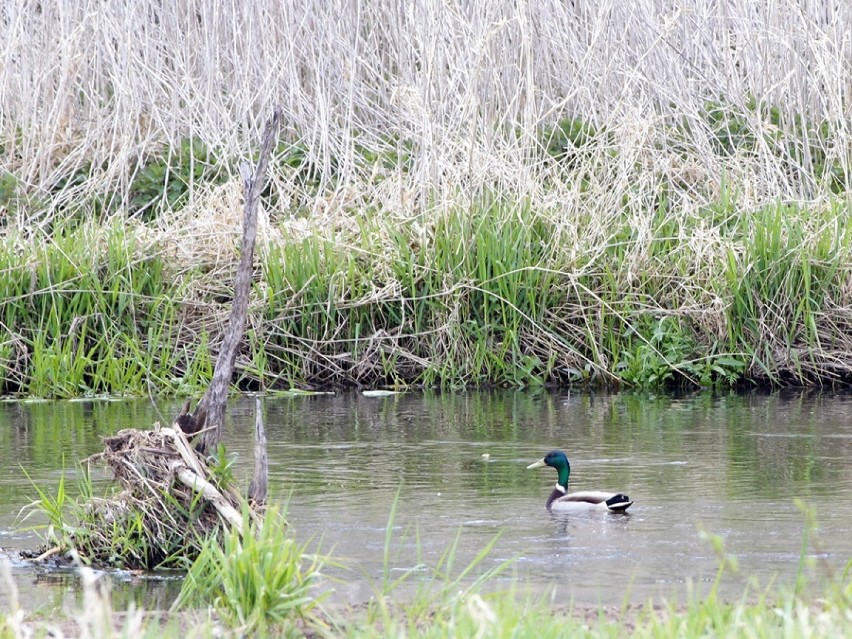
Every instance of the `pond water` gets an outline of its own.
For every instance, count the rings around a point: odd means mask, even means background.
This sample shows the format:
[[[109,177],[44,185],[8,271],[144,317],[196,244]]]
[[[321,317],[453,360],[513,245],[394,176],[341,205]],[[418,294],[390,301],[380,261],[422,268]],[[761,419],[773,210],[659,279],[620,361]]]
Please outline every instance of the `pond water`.
[[[397,503],[388,565],[392,579],[420,563],[433,569],[453,543],[457,550],[456,573],[499,533],[493,549],[477,567],[481,572],[512,558],[513,562],[489,587],[523,586],[541,592],[554,588],[557,601],[584,603],[642,601],[657,594],[683,600],[689,592],[707,592],[716,574],[720,561],[702,532],[718,536],[739,563],[739,572],[725,574],[721,594],[739,598],[747,581],[793,583],[799,567],[807,523],[795,500],[801,499],[816,511],[815,542],[806,549],[805,574],[818,579],[833,571],[842,572],[852,553],[852,417],[852,394],[699,394],[683,397],[622,394],[495,392],[460,394],[407,394],[375,399],[355,393],[260,400],[269,442],[272,499],[288,502],[288,518],[297,536],[346,564],[326,571],[343,581],[328,584],[342,600],[359,601],[373,596],[383,577],[385,533],[393,503]],[[143,427],[176,414],[177,402],[120,401],[0,402],[0,556],[9,560],[21,600],[27,608],[55,608],[72,604],[80,597],[75,573],[56,573],[21,562],[16,551],[40,544],[34,533],[20,530],[19,510],[36,496],[22,468],[41,486],[55,487],[63,471],[72,476],[75,461],[101,449],[101,437],[127,427]],[[557,477],[551,468],[527,471],[526,466],[554,448],[565,449],[573,465],[569,489],[610,489],[628,493],[636,502],[627,516],[602,513],[550,515],[543,505]],[[113,575],[116,604],[132,599],[149,607],[167,606],[180,587],[179,576]],[[225,444],[237,454],[236,474],[248,484],[256,398],[243,396],[229,407]],[[416,570],[399,594],[429,578],[429,569]],[[8,606],[8,589],[0,583],[0,610]]]

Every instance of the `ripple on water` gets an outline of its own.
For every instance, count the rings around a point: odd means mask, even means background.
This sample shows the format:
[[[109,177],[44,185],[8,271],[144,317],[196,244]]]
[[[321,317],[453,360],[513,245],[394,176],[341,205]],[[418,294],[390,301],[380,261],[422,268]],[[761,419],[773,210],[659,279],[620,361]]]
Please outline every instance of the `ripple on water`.
[[[846,521],[852,521],[852,474],[846,461],[852,457],[852,421],[847,418],[852,396],[803,396],[791,401],[777,395],[671,398],[630,395],[535,394],[498,392],[434,395],[406,394],[384,403],[349,395],[265,400],[272,495],[289,501],[288,519],[298,539],[314,543],[344,559],[348,570],[334,574],[354,584],[339,589],[348,596],[369,596],[383,573],[386,533],[393,503],[397,504],[389,551],[395,575],[421,562],[434,567],[453,542],[461,568],[499,534],[492,553],[480,563],[483,570],[515,557],[510,575],[535,588],[557,587],[565,601],[621,603],[626,597],[641,601],[651,594],[685,592],[684,583],[712,583],[719,559],[701,533],[719,536],[740,562],[741,573],[765,583],[795,579],[805,522],[793,499],[804,496],[817,512],[822,561],[841,569],[852,552]],[[116,429],[147,424],[177,411],[177,403],[152,408],[147,402],[126,402],[0,404],[0,431],[8,438],[0,448],[0,490],[0,545],[8,549],[37,545],[32,533],[12,532],[19,509],[32,498],[29,480],[16,470],[23,464],[35,481],[55,486],[62,473],[61,459],[81,458],[100,450],[101,438]],[[557,476],[548,469],[528,472],[525,466],[553,448],[564,448],[572,461],[571,489],[597,488],[625,491],[636,501],[627,517],[596,513],[550,515],[543,506]],[[250,473],[252,449],[246,434],[254,426],[254,398],[235,402],[226,434],[228,448],[238,453],[235,470],[243,478]],[[31,569],[21,566],[16,578],[25,600],[43,600],[43,592],[73,592],[73,582],[52,581],[33,586]]]

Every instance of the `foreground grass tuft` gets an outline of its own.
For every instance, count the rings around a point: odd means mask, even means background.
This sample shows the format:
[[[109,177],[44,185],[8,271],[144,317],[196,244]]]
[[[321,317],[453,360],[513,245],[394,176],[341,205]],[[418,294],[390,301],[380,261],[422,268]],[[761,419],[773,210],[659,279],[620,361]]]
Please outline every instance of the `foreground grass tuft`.
[[[209,539],[204,545],[200,554],[190,567],[183,588],[172,610],[203,606],[211,606],[223,622],[240,633],[253,633],[280,632],[298,622],[310,621],[318,602],[314,588],[321,566],[321,558],[307,553],[304,545],[297,544],[288,531],[284,517],[273,507],[267,511],[262,522],[258,523],[251,520],[247,511],[244,515],[245,525],[243,530],[232,530],[225,534],[223,540]]]
[[[101,638],[148,636],[169,639],[181,637],[210,638],[220,636],[332,636],[364,639],[375,637],[419,637],[436,639],[455,637],[503,637],[613,639],[625,636],[654,639],[717,637],[735,639],[743,637],[802,639],[844,637],[852,633],[852,616],[849,605],[852,597],[852,583],[847,576],[845,583],[829,584],[813,599],[778,589],[766,592],[754,601],[725,602],[714,599],[694,600],[685,605],[666,603],[623,608],[569,607],[554,603],[550,598],[532,597],[516,592],[486,593],[475,591],[460,594],[430,608],[428,616],[409,614],[405,604],[396,605],[385,615],[376,617],[361,609],[330,608],[324,620],[310,625],[292,623],[295,619],[278,626],[246,626],[234,616],[236,605],[221,600],[219,605],[232,609],[210,619],[191,612],[175,614],[168,620],[142,613],[115,614],[107,598],[93,584],[85,581],[87,610],[68,623],[52,621],[49,626],[64,625],[69,634],[86,633]],[[13,602],[12,609],[0,618],[0,639],[46,636],[47,626],[43,621],[24,619]],[[237,620],[238,626],[222,625]]]

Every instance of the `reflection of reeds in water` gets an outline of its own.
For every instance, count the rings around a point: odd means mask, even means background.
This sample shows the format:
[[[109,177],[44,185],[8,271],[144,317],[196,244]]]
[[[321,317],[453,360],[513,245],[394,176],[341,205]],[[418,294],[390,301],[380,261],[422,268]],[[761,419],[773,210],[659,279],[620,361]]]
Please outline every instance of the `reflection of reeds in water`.
[[[616,381],[639,385],[728,383],[746,376],[779,382],[848,377],[852,364],[846,309],[850,304],[847,202],[850,180],[850,45],[842,25],[852,23],[852,7],[830,0],[757,12],[749,0],[716,3],[696,0],[674,11],[652,0],[614,7],[604,3],[518,3],[472,0],[460,8],[431,0],[350,6],[306,0],[297,7],[270,1],[189,8],[147,0],[90,11],[82,1],[39,12],[13,0],[4,9],[17,17],[0,23],[0,199],[6,225],[0,251],[2,334],[0,349],[4,390],[40,394],[192,392],[206,386],[231,294],[241,195],[236,162],[252,153],[272,106],[282,107],[286,132],[275,159],[259,230],[260,261],[247,341],[236,365],[242,388],[303,384],[534,384],[543,381]]]

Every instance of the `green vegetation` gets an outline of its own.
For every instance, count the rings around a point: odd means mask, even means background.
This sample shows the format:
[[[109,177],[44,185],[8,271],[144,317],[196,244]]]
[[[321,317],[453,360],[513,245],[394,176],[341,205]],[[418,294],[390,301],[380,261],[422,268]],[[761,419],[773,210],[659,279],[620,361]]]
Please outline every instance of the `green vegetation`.
[[[735,639],[745,636],[770,638],[782,636],[791,639],[847,637],[852,628],[848,612],[849,591],[830,586],[818,604],[791,593],[761,596],[754,602],[728,602],[695,599],[683,606],[671,604],[623,609],[585,609],[581,607],[555,607],[548,598],[525,597],[507,593],[487,594],[473,593],[457,597],[444,605],[433,608],[428,619],[406,617],[404,605],[390,617],[371,620],[362,612],[331,611],[327,620],[308,626],[291,621],[268,632],[259,631],[249,635],[227,630],[225,636],[325,636],[362,638],[387,637],[579,637],[586,639],[616,638],[626,636],[652,639],[717,637]],[[99,602],[101,607],[80,616],[73,627],[101,631],[96,636],[104,638],[117,637],[222,637],[221,625],[199,617],[174,618],[165,622],[147,621],[139,614],[114,618],[107,602]],[[0,638],[9,639],[33,636],[27,632],[41,623],[0,619]],[[93,611],[108,619],[115,627],[93,618]],[[34,636],[48,636],[43,626]],[[191,624],[189,635],[181,624]]]
[[[548,598],[525,597],[506,593],[489,594],[471,593],[432,609],[428,619],[407,617],[404,605],[390,617],[372,620],[361,611],[330,611],[328,620],[309,626],[290,621],[267,632],[260,631],[249,635],[227,630],[225,636],[325,636],[362,638],[379,637],[563,637],[568,636],[589,639],[616,638],[626,636],[652,639],[717,637],[735,639],[746,636],[771,638],[781,636],[791,639],[847,637],[852,628],[848,613],[849,591],[830,586],[818,604],[791,593],[760,596],[756,602],[726,602],[694,599],[683,607],[671,604],[623,609],[587,609],[580,607],[555,607]],[[93,610],[111,621],[114,627],[98,625],[91,613],[79,615],[74,627],[91,630],[100,626],[98,637],[200,637],[222,636],[221,625],[196,616],[180,617],[164,622],[146,621],[139,613],[125,617],[113,617],[107,603],[100,602],[101,607]],[[26,633],[41,623],[0,619],[0,638],[11,639],[32,635]],[[48,636],[43,626],[34,636]],[[189,635],[181,624],[191,624]]]
[[[709,593],[690,595],[686,602],[649,602],[645,605],[603,606],[557,605],[550,596],[533,596],[516,586],[500,591],[491,587],[493,577],[511,562],[476,576],[482,559],[492,550],[489,543],[471,563],[456,570],[453,543],[433,570],[419,565],[390,581],[391,558],[386,551],[384,578],[376,587],[376,596],[360,607],[319,606],[327,586],[320,573],[322,561],[294,542],[280,515],[272,508],[264,522],[226,533],[223,544],[211,540],[191,567],[180,596],[168,618],[145,618],[135,610],[122,617],[115,614],[107,596],[95,585],[90,573],[83,569],[85,607],[74,623],[75,633],[101,637],[186,636],[186,626],[192,627],[192,637],[245,636],[436,637],[552,637],[577,636],[592,639],[629,635],[654,639],[674,637],[841,637],[852,631],[852,563],[841,576],[832,574],[822,584],[807,584],[802,570],[809,547],[819,550],[813,514],[804,509],[807,521],[799,577],[794,588],[749,586],[739,601],[724,601],[716,592],[727,570],[736,571],[736,559],[726,554],[720,537],[706,536],[719,556],[719,571]],[[5,639],[44,635],[47,629],[37,618],[27,622],[19,613],[13,584],[4,563],[4,580],[11,593],[11,610],[0,619],[0,638]],[[412,595],[391,603],[390,595],[399,585],[417,583]],[[197,609],[212,606],[213,616]],[[392,530],[393,511],[387,529]]]
[[[68,0],[60,11],[33,11],[30,0],[7,0],[9,19],[0,21],[0,306],[0,394],[54,397],[196,393],[208,385],[229,306],[239,232],[239,162],[252,157],[260,125],[275,106],[283,110],[285,126],[266,187],[246,345],[238,356],[233,384],[240,389],[280,390],[307,386],[437,386],[581,384],[655,388],[852,382],[852,237],[852,137],[847,33],[826,23],[824,7],[781,6],[755,13],[752,0],[729,0],[721,13],[712,0],[693,0],[682,12],[651,2],[617,13],[606,3],[549,3],[534,10],[511,0],[470,0],[461,13],[453,3],[416,2],[401,13],[396,1],[351,5],[305,0],[301,9],[311,20],[288,20],[276,0],[186,7],[164,2],[105,3],[94,12],[88,2]],[[235,633],[277,625],[294,634],[310,616],[313,631],[356,636],[622,636],[626,624],[637,637],[850,635],[848,573],[811,601],[799,591],[760,594],[756,603],[692,600],[685,606],[586,620],[569,610],[554,614],[546,601],[472,589],[453,596],[452,548],[437,571],[447,580],[400,611],[380,597],[394,587],[386,576],[377,601],[344,621],[315,614],[304,594],[316,565],[301,573],[301,549],[261,526],[247,544],[231,538],[234,561],[205,545],[187,597],[213,606]],[[75,524],[92,514],[72,508],[63,482],[57,495],[39,494],[51,543],[84,542]],[[110,515],[121,531],[115,557],[152,557],[143,518]],[[113,636],[109,605],[90,584],[83,623],[91,636]],[[190,624],[162,629],[131,614],[119,634],[184,636]],[[27,635],[14,611],[0,622],[0,639]],[[221,450],[214,473],[230,480],[229,461]],[[152,566],[185,553],[183,549],[157,554]],[[193,632],[210,637],[220,631],[207,622]],[[213,571],[231,571],[221,584],[213,584]]]
[[[247,510],[244,513],[244,529],[227,531],[222,540],[211,538],[205,542],[197,559],[191,564],[179,597],[172,609],[184,609],[208,605],[214,608],[220,620],[240,634],[255,632],[263,634],[273,628],[278,630],[295,621],[313,621],[313,609],[320,603],[314,590],[321,566],[321,559],[307,554],[305,545],[299,546],[288,533],[284,517],[274,507],[265,512],[263,521],[259,524],[252,521]]]
[[[180,337],[187,319],[177,302],[184,294],[164,255],[147,255],[140,243],[144,227],[114,222],[104,228],[89,223],[71,228],[57,229],[47,235],[7,235],[0,246],[0,319],[3,328],[0,349],[3,392],[49,397],[68,397],[105,393],[122,395],[181,391],[184,386],[196,388],[212,375],[212,364],[202,339],[193,338],[200,348],[187,349],[189,336]]]
[[[524,12],[518,3],[475,0],[463,17],[443,5],[423,9],[435,23],[395,19],[395,9],[342,12],[309,0],[310,25],[281,21],[276,4],[263,0],[251,21],[228,10],[199,9],[192,17],[162,4],[88,13],[85,3],[73,2],[64,18],[20,10],[21,19],[0,24],[4,60],[0,106],[0,393],[56,397],[98,394],[190,394],[206,385],[221,337],[239,234],[240,163],[256,154],[259,124],[278,106],[284,123],[264,194],[252,314],[233,384],[241,390],[336,386],[441,386],[576,384],[659,387],[848,382],[852,378],[850,216],[852,205],[852,129],[849,122],[848,58],[839,35],[813,13],[780,8],[769,26],[746,0],[734,0],[722,14],[693,0],[696,9],[670,14],[649,5],[647,20],[609,16],[604,6]],[[49,43],[74,19],[81,24],[61,52]],[[428,66],[414,43],[434,42]],[[128,37],[118,25],[138,24],[145,37]],[[41,77],[21,70],[44,67],[44,59],[56,60]],[[298,54],[281,63],[281,41]],[[198,42],[217,43],[218,57]]]
[[[195,556],[203,541],[176,533],[167,525],[161,525],[157,531],[162,538],[153,544],[146,526],[146,514],[142,509],[124,508],[111,508],[107,500],[95,497],[89,473],[82,469],[76,483],[76,491],[69,495],[65,485],[65,473],[61,476],[55,494],[48,493],[35,484],[38,498],[27,507],[23,522],[33,519],[44,521],[32,525],[30,529],[36,531],[45,543],[43,551],[64,556],[73,551],[81,565],[89,565],[93,556],[107,557],[106,567],[123,568],[128,566],[153,568],[181,565],[187,556]],[[168,546],[172,550],[165,555],[157,552],[158,546]],[[164,493],[161,498],[175,500]]]
[[[235,539],[226,539],[226,521],[235,527],[242,527],[242,520],[237,510],[242,501],[234,488],[231,461],[222,445],[209,464],[181,436],[168,427],[147,431],[125,429],[106,439],[103,452],[83,461],[79,470],[76,491],[69,495],[63,473],[54,494],[34,485],[38,497],[25,508],[25,520],[36,519],[30,528],[42,536],[46,546],[39,551],[45,557],[56,556],[60,562],[73,561],[85,566],[131,570],[149,570],[165,568],[184,568],[199,557],[204,557],[207,565],[216,558],[210,556],[214,548],[226,547],[235,551],[228,555],[236,559]],[[96,494],[88,471],[93,462],[108,467],[114,479],[101,496]],[[246,524],[248,530],[262,540],[264,532]],[[269,526],[284,524],[273,512]],[[255,515],[246,506],[244,516]]]
[[[650,387],[848,381],[852,363],[833,354],[850,351],[845,309],[850,295],[850,208],[841,200],[809,208],[779,203],[744,213],[733,200],[718,202],[701,215],[684,215],[661,202],[644,233],[634,227],[632,210],[613,217],[604,237],[596,225],[566,228],[548,212],[490,196],[463,210],[450,210],[426,226],[414,221],[388,227],[376,212],[355,209],[342,228],[329,229],[291,218],[266,227],[246,345],[234,383],[244,389],[347,385],[432,386],[582,384]],[[202,236],[176,235],[186,218],[178,218],[174,228],[160,233],[143,221],[112,222],[104,227],[86,223],[41,234],[8,231],[0,248],[2,338],[0,345],[3,392],[49,397],[107,394],[188,394],[207,385],[228,301],[236,229],[221,235],[227,250]],[[222,191],[212,191],[208,205],[215,208]]]

